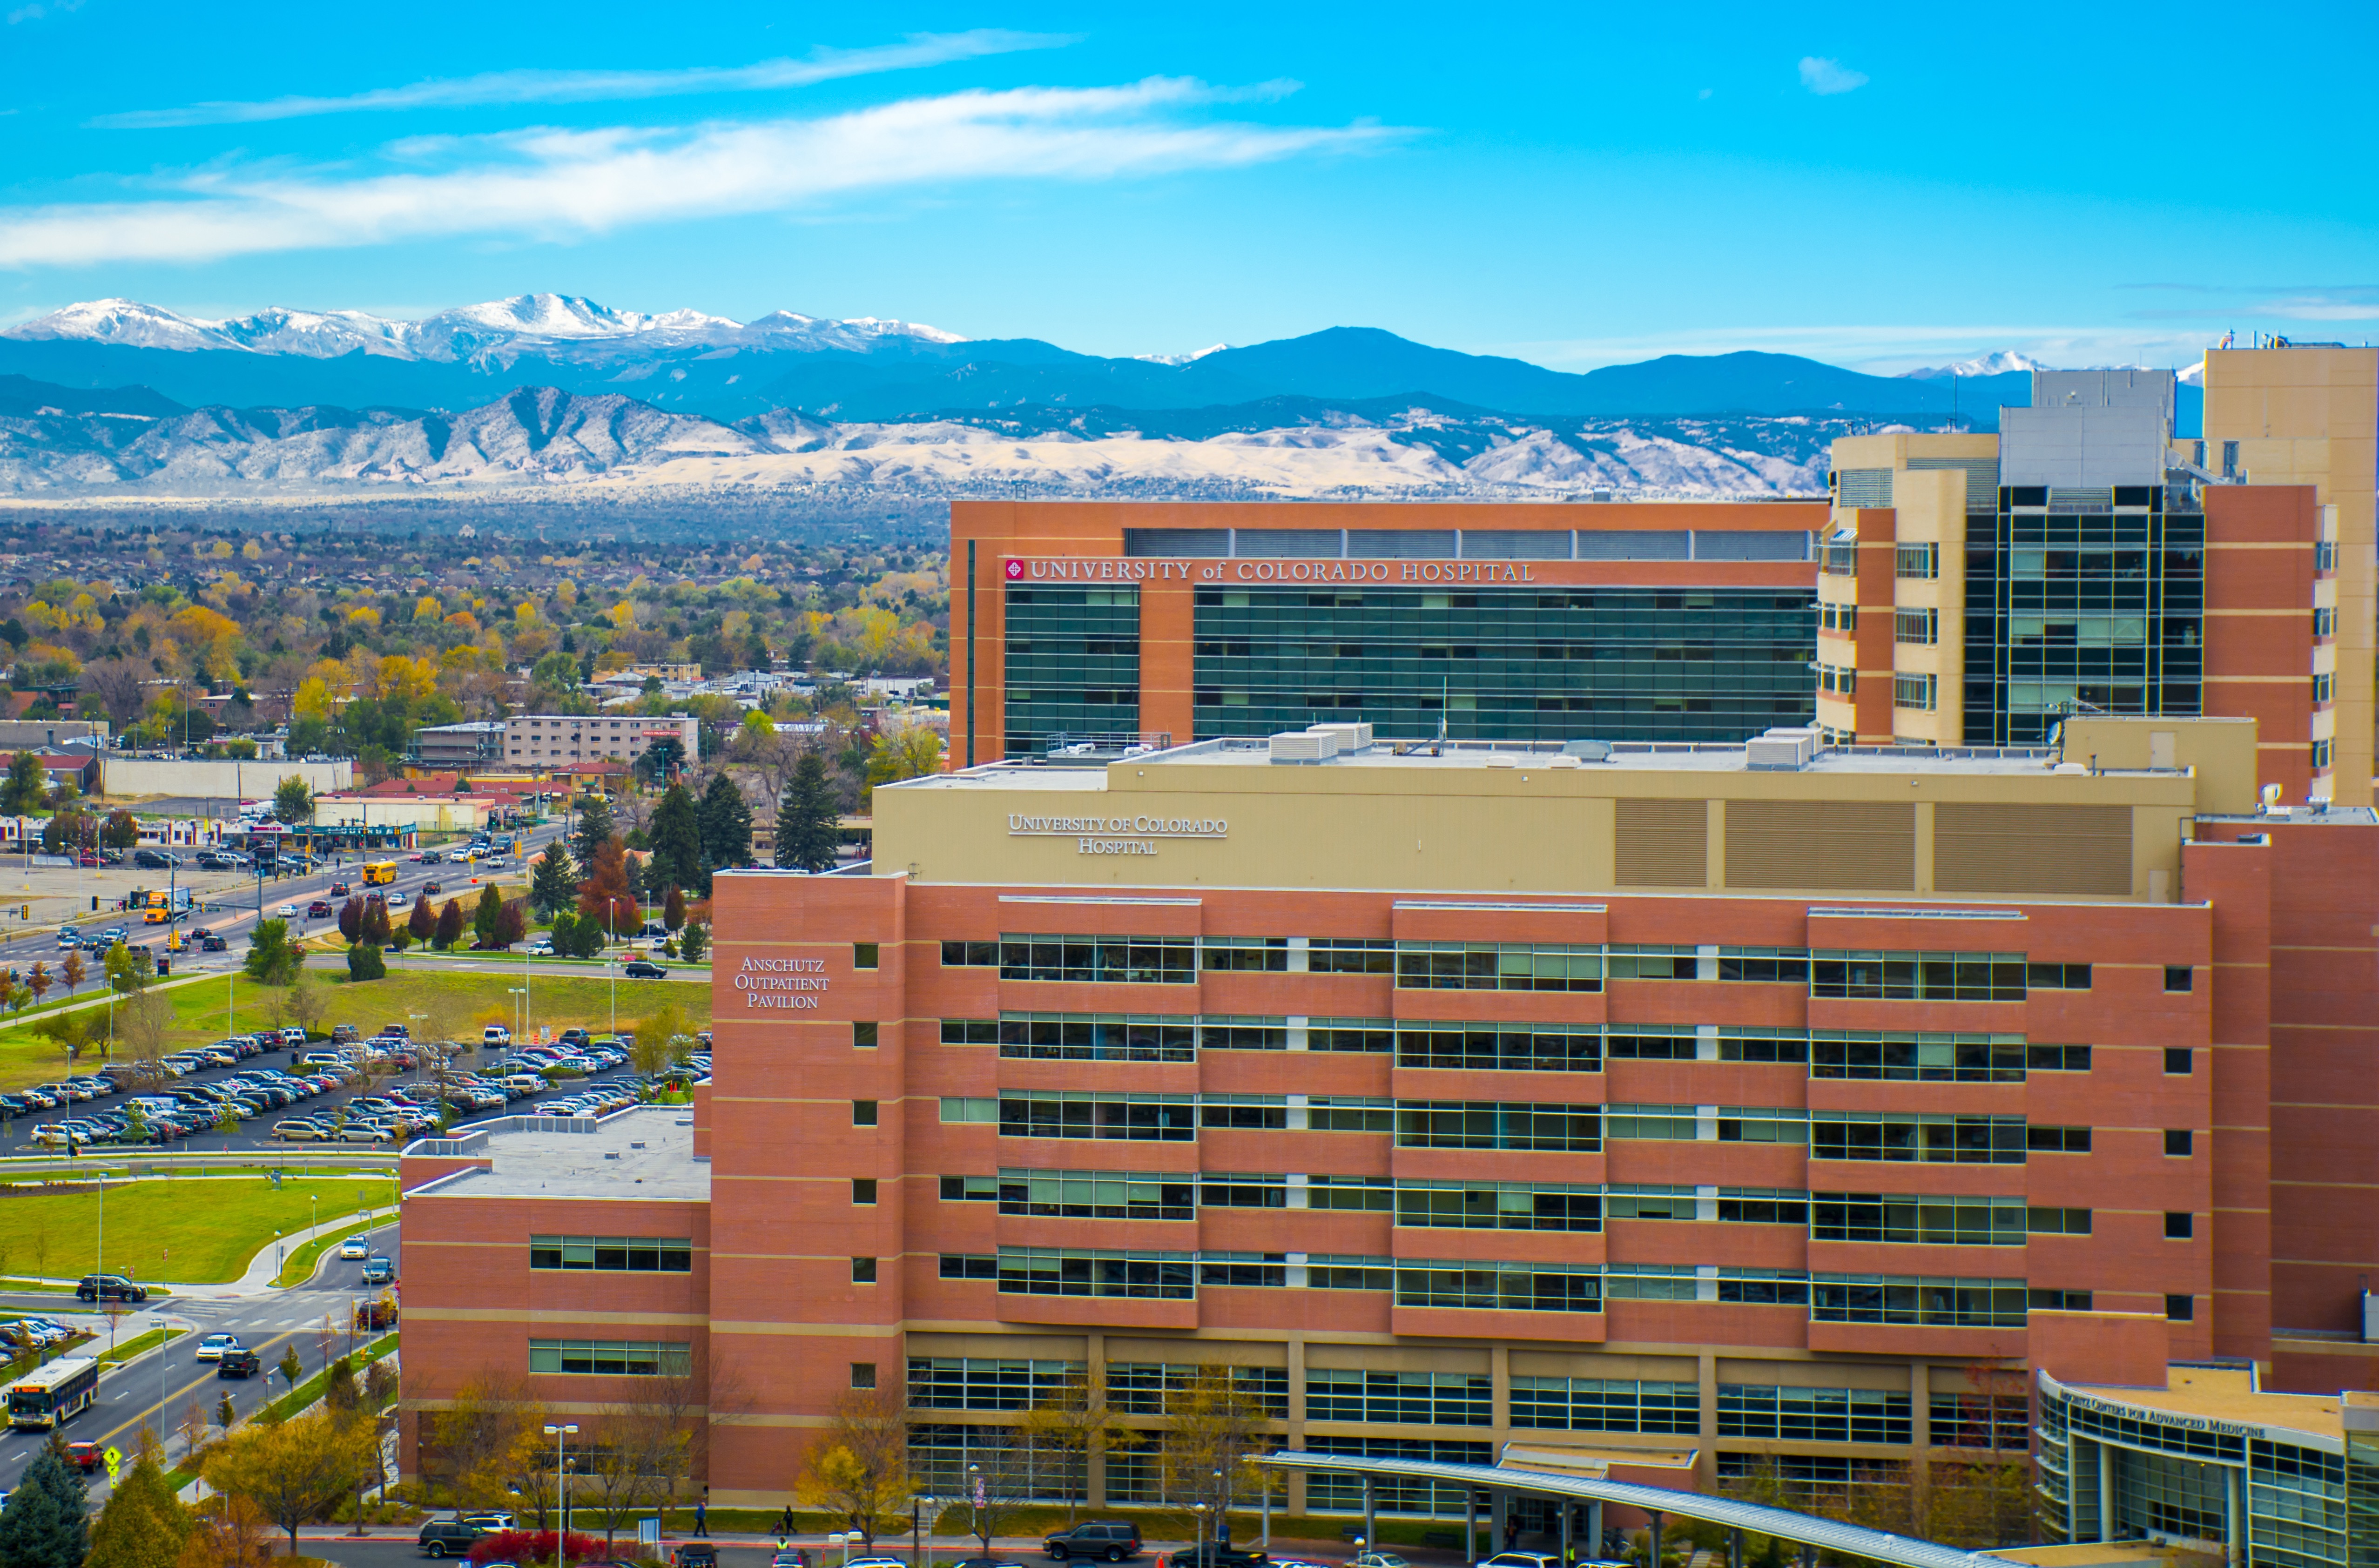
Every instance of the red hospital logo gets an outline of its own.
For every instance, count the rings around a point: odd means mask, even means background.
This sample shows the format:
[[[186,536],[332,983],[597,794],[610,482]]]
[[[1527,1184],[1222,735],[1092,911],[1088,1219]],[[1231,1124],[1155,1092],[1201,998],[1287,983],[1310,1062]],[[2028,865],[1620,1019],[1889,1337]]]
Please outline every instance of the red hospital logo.
[[[1025,573],[1025,566],[1021,561],[1011,558],[1005,562],[1005,575],[1011,580],[1023,577]]]

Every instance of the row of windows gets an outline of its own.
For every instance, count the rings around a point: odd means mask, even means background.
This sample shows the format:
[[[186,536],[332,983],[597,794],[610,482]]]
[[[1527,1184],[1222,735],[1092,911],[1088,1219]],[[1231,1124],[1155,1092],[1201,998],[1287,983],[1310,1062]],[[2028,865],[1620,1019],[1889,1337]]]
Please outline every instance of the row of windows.
[[[689,1238],[601,1236],[530,1236],[530,1267],[534,1270],[688,1272],[691,1269],[692,1245]]]
[[[1600,1312],[1605,1298],[1805,1306],[1811,1321],[1970,1327],[2023,1327],[2028,1309],[2089,1310],[2090,1292],[2032,1287],[2023,1280],[1858,1275],[1750,1269],[1703,1270],[1691,1265],[1448,1261],[1315,1255],[1297,1263],[1281,1255],[1017,1247],[990,1255],[942,1255],[940,1278],[993,1282],[1001,1293],[1079,1297],[1193,1299],[1201,1286],[1392,1291],[1398,1306],[1508,1310]]]
[[[1813,997],[1960,1001],[2022,1001],[2031,989],[2087,989],[2091,965],[2029,962],[2023,954],[1720,947],[1714,971],[1705,971],[1697,949],[1572,944],[1399,941],[1371,938],[1318,938],[1299,945],[1286,938],[1088,935],[1008,935],[995,941],[944,941],[939,947],[945,967],[996,967],[1002,979],[1099,983],[1193,983],[1199,971],[1393,974],[1398,988],[1519,991],[1600,991],[1607,968],[1612,978],[1701,979],[1805,985]]]
[[[529,1370],[533,1373],[564,1373],[622,1376],[687,1376],[691,1369],[690,1346],[682,1343],[532,1339],[529,1343]]]

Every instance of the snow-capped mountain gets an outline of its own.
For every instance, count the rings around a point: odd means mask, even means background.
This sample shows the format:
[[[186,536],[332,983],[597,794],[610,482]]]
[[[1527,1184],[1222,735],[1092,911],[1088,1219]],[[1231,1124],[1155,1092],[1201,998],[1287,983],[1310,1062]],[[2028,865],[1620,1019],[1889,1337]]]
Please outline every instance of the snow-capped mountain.
[[[1939,380],[1993,376],[2011,373],[2025,373],[2052,368],[2013,350],[2000,350],[1976,358],[1937,367],[1926,367],[1901,372],[1902,379],[1923,380]]]
[[[616,310],[583,297],[540,293],[451,308],[417,320],[397,320],[352,310],[316,311],[274,307],[242,318],[210,320],[122,298],[84,302],[0,332],[0,336],[23,342],[78,342],[180,352],[225,351],[329,360],[356,353],[398,360],[442,363],[588,348],[657,352],[694,345],[806,351],[835,349],[863,353],[888,340],[940,344],[962,341],[959,335],[921,324],[871,318],[838,321],[779,310],[748,324],[688,309],[654,314]]]
[[[1145,354],[1133,356],[1141,361],[1168,366],[1178,366],[1190,364],[1214,354],[1227,350],[1232,345],[1223,343],[1217,343],[1202,349],[1178,354]]]

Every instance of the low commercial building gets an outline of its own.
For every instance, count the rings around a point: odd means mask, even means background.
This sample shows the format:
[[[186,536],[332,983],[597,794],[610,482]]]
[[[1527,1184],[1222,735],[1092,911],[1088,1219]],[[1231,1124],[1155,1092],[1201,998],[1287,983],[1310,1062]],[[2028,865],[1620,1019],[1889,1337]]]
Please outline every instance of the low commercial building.
[[[712,1502],[779,1507],[808,1444],[854,1390],[903,1391],[915,1474],[935,1491],[1017,1452],[1023,1411],[1082,1375],[1136,1428],[1201,1369],[1228,1369],[1285,1450],[1486,1464],[1509,1442],[1582,1448],[1613,1475],[1672,1485],[1902,1486],[2027,1449],[2031,1369],[2085,1383],[2216,1357],[2264,1365],[2270,1388],[2379,1387],[2379,1348],[2361,1344],[2361,1281],[2379,1262],[2358,1211],[2379,1150],[2365,1082],[2379,988],[2379,821],[2369,809],[2264,809],[2252,721],[2086,718],[2045,750],[1835,752],[1795,731],[1733,747],[1385,742],[1352,726],[1157,751],[1090,768],[1004,764],[877,789],[873,862],[836,875],[723,872],[715,884],[714,1077],[669,1145],[633,1131],[614,1162],[525,1143],[498,1202],[462,1204],[443,1143],[405,1159],[409,1429],[481,1370],[527,1378],[548,1407],[592,1417],[681,1364],[731,1383],[735,1413],[706,1432]],[[1156,1502],[1163,1482],[1146,1444],[1094,1453],[1081,1484],[1097,1506]],[[1289,1510],[1356,1510],[1355,1477],[1291,1478]],[[1461,1490],[1414,1484],[1381,1510],[1460,1514]],[[682,1246],[686,1279],[662,1302],[634,1259]]]
[[[500,720],[484,720],[423,728],[416,731],[407,762],[428,768],[444,767],[472,769],[503,760],[506,722]]]

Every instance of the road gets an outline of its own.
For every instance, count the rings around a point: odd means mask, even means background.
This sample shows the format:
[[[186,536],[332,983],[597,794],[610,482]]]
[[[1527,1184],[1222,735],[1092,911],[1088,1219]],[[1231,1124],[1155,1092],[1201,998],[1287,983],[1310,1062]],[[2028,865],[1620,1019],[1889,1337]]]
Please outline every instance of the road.
[[[62,1434],[70,1441],[96,1440],[131,1453],[143,1424],[154,1427],[177,1460],[183,1446],[172,1430],[194,1403],[210,1417],[225,1392],[242,1417],[287,1391],[275,1367],[288,1348],[296,1349],[304,1381],[351,1346],[346,1328],[354,1302],[368,1294],[360,1280],[361,1261],[333,1259],[307,1285],[245,1298],[211,1301],[179,1297],[156,1300],[151,1308],[127,1315],[116,1327],[119,1337],[131,1338],[165,1321],[188,1333],[102,1377],[95,1405],[68,1422]],[[234,1333],[264,1361],[267,1373],[247,1380],[221,1380],[212,1363],[196,1361],[194,1352],[206,1333]],[[12,1490],[46,1437],[42,1431],[0,1431],[0,1490]],[[72,1297],[29,1294],[0,1297],[0,1308],[54,1315],[74,1306]],[[373,1248],[401,1262],[399,1226],[393,1222],[371,1233]],[[90,1489],[95,1511],[110,1490],[104,1472],[94,1472]],[[326,1345],[320,1325],[327,1312],[340,1327]]]

